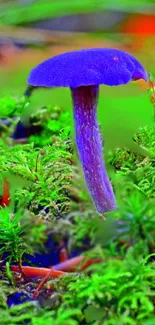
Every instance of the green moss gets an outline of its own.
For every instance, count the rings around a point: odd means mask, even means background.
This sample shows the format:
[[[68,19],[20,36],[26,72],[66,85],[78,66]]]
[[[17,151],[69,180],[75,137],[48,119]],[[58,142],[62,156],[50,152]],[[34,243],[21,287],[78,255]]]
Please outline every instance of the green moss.
[[[117,148],[108,154],[108,162],[113,168],[112,180],[115,191],[119,209],[115,211],[106,213],[107,221],[100,219],[92,205],[89,197],[81,186],[79,167],[77,166],[73,156],[73,146],[70,136],[70,117],[68,113],[59,107],[47,106],[31,116],[33,123],[43,126],[41,133],[30,137],[27,144],[17,144],[9,137],[15,125],[4,130],[0,143],[0,185],[2,190],[4,176],[8,179],[10,186],[11,203],[9,208],[0,209],[0,254],[5,253],[9,254],[9,262],[20,262],[24,252],[34,253],[43,251],[46,238],[46,231],[54,231],[69,236],[69,250],[82,246],[84,239],[91,243],[91,249],[85,252],[85,256],[101,258],[103,262],[89,267],[89,272],[68,274],[63,278],[49,280],[45,285],[40,294],[54,286],[54,290],[43,302],[40,308],[37,303],[32,302],[7,308],[7,294],[22,291],[26,292],[26,285],[17,279],[13,282],[8,268],[7,272],[1,272],[0,295],[0,323],[5,325],[24,324],[26,319],[31,325],[48,323],[55,325],[114,325],[144,325],[155,324],[154,313],[154,293],[155,285],[153,256],[149,255],[154,252],[154,200],[155,160],[153,152],[155,144],[155,137],[154,128],[148,127],[139,130],[134,139],[138,145],[144,146],[151,151],[151,156],[147,160],[125,148],[121,149]],[[9,101],[4,104],[9,107],[13,104],[16,112],[16,104]],[[41,211],[37,210],[39,204],[45,208]],[[44,211],[46,207],[50,208],[48,215]],[[37,283],[31,281],[31,286],[36,287]],[[16,212],[13,210],[16,205]]]

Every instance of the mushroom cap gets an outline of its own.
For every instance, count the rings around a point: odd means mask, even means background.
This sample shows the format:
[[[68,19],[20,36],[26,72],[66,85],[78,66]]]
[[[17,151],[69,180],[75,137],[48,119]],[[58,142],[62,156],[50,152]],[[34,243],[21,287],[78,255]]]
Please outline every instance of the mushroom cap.
[[[141,79],[148,80],[148,75],[146,71],[139,61],[130,54],[119,49],[105,48],[95,48],[93,49],[85,49],[61,54],[48,59],[37,66],[30,72],[28,79],[28,84],[40,87],[69,87],[74,88],[82,86],[105,84],[109,86],[116,86],[126,84],[131,80],[136,80]]]

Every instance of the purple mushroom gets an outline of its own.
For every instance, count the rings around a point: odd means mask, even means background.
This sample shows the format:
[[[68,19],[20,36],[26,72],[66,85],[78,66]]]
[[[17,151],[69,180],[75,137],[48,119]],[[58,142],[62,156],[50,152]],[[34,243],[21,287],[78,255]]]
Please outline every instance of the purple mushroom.
[[[28,80],[28,84],[35,87],[70,87],[71,91],[74,109],[74,114],[76,141],[79,156],[82,166],[87,186],[98,213],[103,213],[117,208],[115,197],[106,169],[102,151],[102,143],[100,135],[99,128],[97,121],[97,107],[99,92],[99,85],[102,84],[110,86],[116,86],[129,83],[128,81],[141,79],[148,80],[148,74],[140,63],[130,54],[117,49],[101,48],[97,49],[86,49],[64,53],[48,59],[40,64],[31,71]]]

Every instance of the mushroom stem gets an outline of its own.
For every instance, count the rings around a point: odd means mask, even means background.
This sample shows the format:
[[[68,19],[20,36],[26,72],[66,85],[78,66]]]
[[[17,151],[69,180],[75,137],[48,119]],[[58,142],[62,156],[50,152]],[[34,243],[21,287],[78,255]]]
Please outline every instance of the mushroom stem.
[[[74,110],[75,129],[76,141],[79,156],[82,166],[87,186],[91,196],[96,208],[99,213],[103,213],[107,211],[114,210],[117,208],[115,201],[115,197],[110,181],[108,177],[102,152],[102,143],[96,116],[97,104],[98,100],[99,88],[98,86],[93,85],[91,86],[83,86],[75,88],[71,88]]]

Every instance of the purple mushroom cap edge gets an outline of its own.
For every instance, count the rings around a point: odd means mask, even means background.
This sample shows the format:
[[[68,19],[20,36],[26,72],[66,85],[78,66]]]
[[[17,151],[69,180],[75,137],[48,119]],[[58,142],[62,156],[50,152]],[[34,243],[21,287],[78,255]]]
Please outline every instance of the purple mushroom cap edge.
[[[97,119],[97,108],[99,92],[99,85],[102,84],[110,86],[119,86],[135,80],[141,79],[148,80],[148,75],[146,71],[139,61],[130,54],[119,49],[105,48],[100,48],[96,49],[86,49],[64,53],[48,59],[37,66],[30,72],[28,79],[28,84],[37,87],[70,87],[74,110],[74,117],[76,141],[79,156],[83,170],[86,183],[90,194],[98,213],[102,213],[117,209],[114,192],[107,173],[103,156],[102,144]]]

